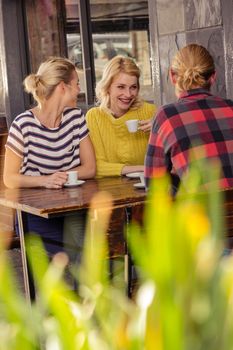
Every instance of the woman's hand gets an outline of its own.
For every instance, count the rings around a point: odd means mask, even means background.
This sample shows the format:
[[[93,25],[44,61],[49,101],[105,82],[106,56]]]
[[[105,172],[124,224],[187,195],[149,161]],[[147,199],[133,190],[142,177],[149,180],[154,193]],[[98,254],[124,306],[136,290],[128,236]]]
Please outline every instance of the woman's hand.
[[[44,187],[50,189],[58,189],[62,188],[67,180],[68,174],[63,171],[59,171],[50,175],[37,176],[33,176],[20,174],[20,170],[22,161],[22,158],[20,157],[10,149],[6,148],[5,156],[4,173],[4,183],[6,187],[11,188],[23,188]],[[93,147],[89,135],[80,141],[80,153],[81,165],[71,170],[77,170],[79,179],[86,179],[95,177],[96,168],[95,155]]]
[[[5,157],[4,171],[3,178],[5,186],[12,189],[17,188],[25,188],[42,187],[54,189],[58,189],[62,187],[67,180],[67,176],[66,172],[62,172],[60,171],[50,175],[38,176],[33,176],[20,174],[20,169],[22,161],[22,158],[18,156],[18,155],[8,148],[6,148]]]
[[[126,165],[122,168],[121,175],[125,175],[129,173],[136,172],[144,172],[144,165]]]
[[[63,172],[56,172],[56,173],[49,175],[43,176],[43,187],[51,189],[58,189],[62,188],[67,180],[67,173]]]
[[[152,119],[142,120],[139,121],[139,125],[138,129],[144,132],[150,132],[152,127],[153,119],[152,117]]]

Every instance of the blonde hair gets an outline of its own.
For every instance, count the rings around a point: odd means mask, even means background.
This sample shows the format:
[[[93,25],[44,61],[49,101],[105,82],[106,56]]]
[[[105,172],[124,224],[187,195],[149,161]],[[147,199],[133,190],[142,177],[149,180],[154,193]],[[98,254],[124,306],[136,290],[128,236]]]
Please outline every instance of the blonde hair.
[[[200,87],[207,89],[210,89],[210,79],[211,75],[215,72],[215,68],[214,61],[207,49],[200,45],[196,44],[189,44],[183,48],[178,51],[173,60],[171,66],[171,70],[176,77],[176,81],[175,88],[177,93]]]
[[[96,92],[97,102],[101,107],[110,111],[110,102],[109,89],[114,79],[118,74],[123,73],[127,74],[131,76],[136,76],[137,80],[138,88],[140,88],[139,82],[140,74],[140,69],[132,59],[128,57],[124,57],[118,55],[109,61],[105,67],[103,73],[102,78],[97,84],[96,88]],[[130,108],[132,109],[136,109],[142,105],[142,100],[138,95],[133,102]]]
[[[36,74],[30,74],[25,78],[23,83],[25,88],[25,91],[32,94],[34,99],[38,104],[39,106],[47,99],[51,96],[55,89],[58,84],[62,81],[67,84],[72,80],[73,73],[76,69],[75,65],[69,60],[65,58],[59,57],[51,57],[41,64]]]

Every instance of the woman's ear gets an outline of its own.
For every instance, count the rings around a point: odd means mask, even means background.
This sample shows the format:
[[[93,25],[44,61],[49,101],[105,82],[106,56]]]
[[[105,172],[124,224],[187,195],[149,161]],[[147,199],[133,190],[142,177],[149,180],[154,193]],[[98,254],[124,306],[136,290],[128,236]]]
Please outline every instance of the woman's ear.
[[[65,89],[65,85],[64,81],[61,81],[58,85],[60,89],[64,90]]]
[[[56,88],[58,92],[59,90],[59,93],[63,93],[62,94],[66,92],[66,85],[62,80],[57,86]]]
[[[175,85],[176,83],[176,75],[174,71],[170,68],[169,71],[169,76],[172,84]]]
[[[209,80],[211,85],[216,81],[216,70],[211,76]]]

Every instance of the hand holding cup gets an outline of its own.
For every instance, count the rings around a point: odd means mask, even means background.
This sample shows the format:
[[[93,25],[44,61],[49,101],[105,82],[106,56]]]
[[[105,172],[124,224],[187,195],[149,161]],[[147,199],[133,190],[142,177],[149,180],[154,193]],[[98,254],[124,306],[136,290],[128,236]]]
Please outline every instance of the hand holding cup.
[[[128,130],[130,133],[134,133],[138,131],[138,124],[139,120],[137,119],[131,119],[133,120],[128,120],[126,121],[126,125],[128,129]]]
[[[78,180],[78,172],[74,170],[72,171],[68,171],[66,172],[68,176],[66,184],[76,184],[76,183]]]

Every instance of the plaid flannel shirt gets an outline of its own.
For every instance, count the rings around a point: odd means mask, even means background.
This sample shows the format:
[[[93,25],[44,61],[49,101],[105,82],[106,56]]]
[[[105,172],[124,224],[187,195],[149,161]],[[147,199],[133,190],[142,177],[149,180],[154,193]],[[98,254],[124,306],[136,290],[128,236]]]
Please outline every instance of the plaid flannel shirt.
[[[181,94],[177,102],[160,107],[155,118],[150,137],[145,160],[145,175],[147,186],[149,179],[163,171],[167,171],[175,177],[181,178],[183,174],[187,169],[190,161],[189,157],[191,148],[196,158],[218,159],[222,168],[222,177],[220,181],[221,188],[233,187],[233,101],[214,96],[209,91],[202,89],[194,89]]]

